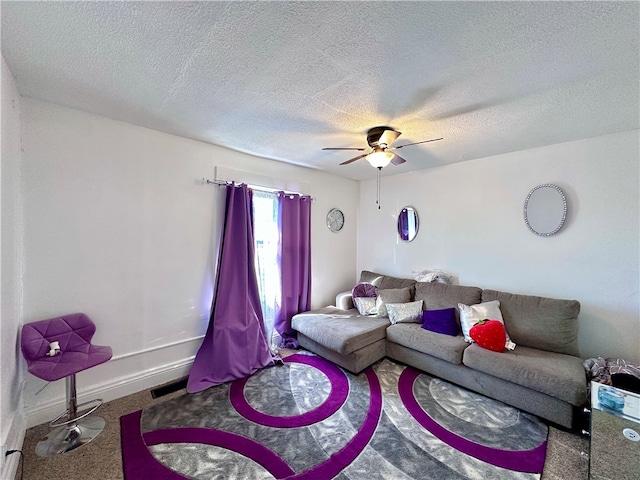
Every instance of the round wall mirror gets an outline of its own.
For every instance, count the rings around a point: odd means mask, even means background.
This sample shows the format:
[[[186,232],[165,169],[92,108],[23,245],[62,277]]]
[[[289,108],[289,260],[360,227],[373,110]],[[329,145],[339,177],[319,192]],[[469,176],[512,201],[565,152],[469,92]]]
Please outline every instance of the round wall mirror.
[[[526,198],[524,206],[524,215],[525,223],[532,232],[540,236],[549,236],[553,235],[559,231],[565,222],[567,210],[567,204],[565,196],[563,192],[558,186],[551,184],[544,184],[534,187]]]
[[[398,233],[402,241],[411,242],[416,236],[418,231],[419,225],[418,215],[416,211],[413,207],[404,207],[401,211],[398,217],[398,224],[397,222]]]

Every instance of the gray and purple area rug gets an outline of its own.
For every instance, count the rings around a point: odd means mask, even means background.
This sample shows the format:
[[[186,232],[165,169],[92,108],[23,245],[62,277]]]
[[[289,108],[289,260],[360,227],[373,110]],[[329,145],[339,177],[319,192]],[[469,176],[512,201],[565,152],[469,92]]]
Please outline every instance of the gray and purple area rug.
[[[319,357],[302,352],[286,357],[284,365],[266,368],[248,378],[211,388],[196,394],[187,394],[121,418],[123,467],[126,480],[151,479],[292,479],[343,480],[402,479],[540,479],[546,452],[547,426],[535,417],[418,371],[385,359],[355,376]]]

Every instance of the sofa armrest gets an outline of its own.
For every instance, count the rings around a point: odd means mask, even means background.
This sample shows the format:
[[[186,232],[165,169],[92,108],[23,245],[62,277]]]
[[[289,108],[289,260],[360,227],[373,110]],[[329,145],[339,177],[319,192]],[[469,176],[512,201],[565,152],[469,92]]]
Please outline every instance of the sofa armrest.
[[[345,310],[349,310],[354,308],[351,291],[342,292],[336,295],[336,307]]]

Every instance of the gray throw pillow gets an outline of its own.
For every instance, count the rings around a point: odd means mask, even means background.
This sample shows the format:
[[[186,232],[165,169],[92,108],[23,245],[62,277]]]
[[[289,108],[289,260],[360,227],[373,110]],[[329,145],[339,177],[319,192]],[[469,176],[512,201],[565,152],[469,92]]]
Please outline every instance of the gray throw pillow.
[[[411,292],[410,288],[400,288],[398,289],[379,289],[376,304],[378,312],[378,316],[385,317],[388,315],[386,307],[386,303],[406,303],[410,302]]]

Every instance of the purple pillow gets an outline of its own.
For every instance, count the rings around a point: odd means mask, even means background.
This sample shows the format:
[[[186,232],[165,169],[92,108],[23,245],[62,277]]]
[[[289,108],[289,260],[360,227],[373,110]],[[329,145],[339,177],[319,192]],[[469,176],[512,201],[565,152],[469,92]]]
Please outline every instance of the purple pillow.
[[[425,310],[423,313],[423,323],[422,328],[431,331],[452,336],[456,336],[460,333],[460,329],[456,320],[455,312],[456,308],[446,308],[448,309],[436,310]]]
[[[358,284],[353,288],[352,293],[352,298],[367,297],[377,297],[377,288],[373,284],[364,282]]]

